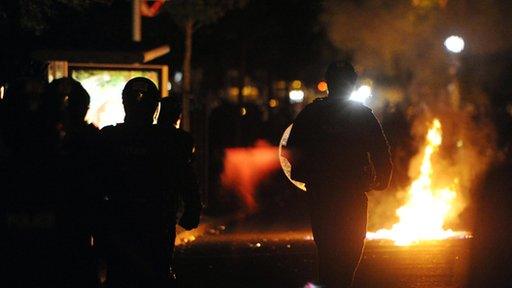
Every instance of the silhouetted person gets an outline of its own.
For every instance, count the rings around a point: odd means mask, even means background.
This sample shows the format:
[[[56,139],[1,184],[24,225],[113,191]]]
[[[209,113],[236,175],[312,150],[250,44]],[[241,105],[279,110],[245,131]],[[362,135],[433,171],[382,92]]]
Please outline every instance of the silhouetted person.
[[[195,179],[190,179],[189,155],[185,155],[177,140],[176,134],[165,133],[158,127],[152,124],[155,111],[160,100],[158,88],[149,79],[139,77],[131,80],[126,84],[122,94],[126,115],[124,124],[106,127],[101,130],[105,158],[103,188],[105,200],[104,226],[99,241],[107,256],[108,275],[107,280],[110,287],[168,287],[172,282],[170,268],[172,242],[176,221],[176,214],[180,193],[185,203],[185,212],[179,223],[186,229],[192,229],[198,226],[200,206],[199,195]]]
[[[30,78],[22,78],[8,83],[4,99],[2,102],[2,111],[0,125],[6,148],[10,154],[27,152],[28,153],[37,153],[39,149],[44,149],[43,144],[45,136],[45,120],[43,116],[44,112],[43,101],[44,83]]]
[[[44,86],[42,82],[30,79],[23,79],[9,83],[2,109],[1,134],[5,145],[0,182],[2,186],[1,214],[6,233],[2,240],[6,242],[2,255],[6,270],[4,281],[11,287],[62,287],[62,269],[64,264],[62,260],[62,231],[67,229],[63,212],[61,182],[62,164],[58,148],[58,135],[55,130],[57,117],[51,112],[58,110],[43,96]]]
[[[166,97],[161,100],[160,112],[158,118],[158,126],[164,138],[170,137],[174,142],[176,148],[186,162],[185,170],[183,171],[184,183],[180,189],[184,190],[178,196],[178,202],[186,205],[184,210],[186,213],[181,217],[180,225],[187,229],[191,228],[189,222],[195,224],[199,219],[201,207],[199,194],[197,192],[197,188],[196,177],[193,171],[192,166],[195,156],[195,147],[192,135],[179,127],[181,121],[182,109],[181,103],[177,97]],[[173,257],[175,237],[175,229],[171,229],[171,239],[170,243],[171,267],[173,264]]]
[[[191,134],[180,128],[179,128],[181,120],[181,111],[182,107],[179,99],[175,97],[164,97],[161,101],[160,111],[158,117],[158,127],[165,133],[176,134],[178,142],[183,150],[183,155],[187,155],[189,163],[192,163],[194,157],[195,149],[193,138]]]
[[[304,108],[294,122],[287,146],[291,149],[292,179],[306,183],[310,205],[312,230],[318,253],[320,282],[327,287],[350,287],[362,253],[366,233],[367,215],[367,198],[365,192],[372,189],[383,190],[388,186],[392,168],[388,144],[378,121],[368,107],[348,99],[354,88],[357,76],[351,64],[344,62],[334,62],[327,68],[326,77],[329,89],[328,98],[319,99]]]
[[[62,246],[62,261],[66,263],[62,272],[64,276],[64,286],[75,287],[93,287],[97,285],[96,261],[93,249],[97,210],[101,197],[98,192],[96,171],[97,173],[99,165],[98,158],[99,131],[94,125],[85,123],[85,118],[90,102],[90,96],[78,81],[71,78],[60,78],[49,84],[45,97],[45,102],[50,102],[49,108],[55,111],[48,111],[48,117],[55,117],[56,129],[59,139],[59,152],[62,168],[60,185],[62,213],[66,229],[61,230]]]
[[[179,99],[175,96],[171,96],[162,98],[161,102],[160,111],[158,117],[158,125],[179,127],[181,119],[181,111],[182,107]]]

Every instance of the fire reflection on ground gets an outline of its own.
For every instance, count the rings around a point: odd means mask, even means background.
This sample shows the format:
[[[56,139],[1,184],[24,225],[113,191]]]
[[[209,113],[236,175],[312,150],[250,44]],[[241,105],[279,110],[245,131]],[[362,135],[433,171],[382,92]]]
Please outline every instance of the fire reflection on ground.
[[[230,227],[226,227],[225,231],[219,234],[206,233],[195,241],[178,247],[176,253],[176,264],[178,275],[184,282],[184,287],[304,287],[305,283],[314,283],[316,261],[314,241],[309,230],[284,231],[231,231]],[[392,241],[386,240],[367,241],[355,282],[356,287],[463,287],[467,274],[467,269],[471,239],[457,240],[426,241],[418,245],[402,247],[394,245]],[[201,277],[197,277],[197,273],[201,273]]]

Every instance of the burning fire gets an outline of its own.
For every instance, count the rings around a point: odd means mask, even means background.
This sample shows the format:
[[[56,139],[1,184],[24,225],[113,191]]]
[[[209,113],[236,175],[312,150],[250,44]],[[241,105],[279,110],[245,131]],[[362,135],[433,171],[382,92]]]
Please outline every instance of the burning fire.
[[[408,199],[406,203],[395,211],[400,221],[393,225],[391,229],[381,229],[375,232],[367,232],[367,239],[388,239],[394,241],[395,245],[406,246],[424,240],[438,240],[456,237],[466,237],[470,234],[466,232],[452,231],[451,229],[445,230],[444,225],[450,214],[457,196],[457,190],[450,188],[435,189],[432,179],[434,172],[432,161],[432,156],[438,149],[442,142],[442,133],[441,124],[438,119],[434,119],[430,127],[426,136],[426,144],[424,148],[422,160],[418,177],[412,183],[407,192]],[[454,179],[454,184],[458,184],[458,179]]]

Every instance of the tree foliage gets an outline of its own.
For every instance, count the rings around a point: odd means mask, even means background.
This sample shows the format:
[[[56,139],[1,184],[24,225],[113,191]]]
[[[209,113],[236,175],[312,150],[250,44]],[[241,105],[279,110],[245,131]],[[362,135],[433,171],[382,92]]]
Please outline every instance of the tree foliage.
[[[0,3],[0,23],[2,26],[7,25],[19,27],[21,30],[31,32],[38,35],[44,32],[51,18],[59,16],[63,9],[70,9],[79,11],[83,11],[95,4],[111,4],[113,0],[20,0],[18,1],[4,1]]]
[[[166,11],[167,11],[178,25],[184,26],[187,21],[194,21],[194,29],[196,29],[203,25],[207,25],[215,22],[226,14],[230,10],[243,7],[250,1],[247,0],[178,0],[169,2],[169,4],[165,6]]]

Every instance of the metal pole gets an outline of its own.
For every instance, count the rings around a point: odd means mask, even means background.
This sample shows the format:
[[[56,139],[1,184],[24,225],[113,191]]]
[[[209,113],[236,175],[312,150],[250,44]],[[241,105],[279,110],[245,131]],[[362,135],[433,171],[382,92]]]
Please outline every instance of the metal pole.
[[[140,42],[141,40],[141,23],[140,4],[140,0],[132,0],[132,40],[135,42]]]

